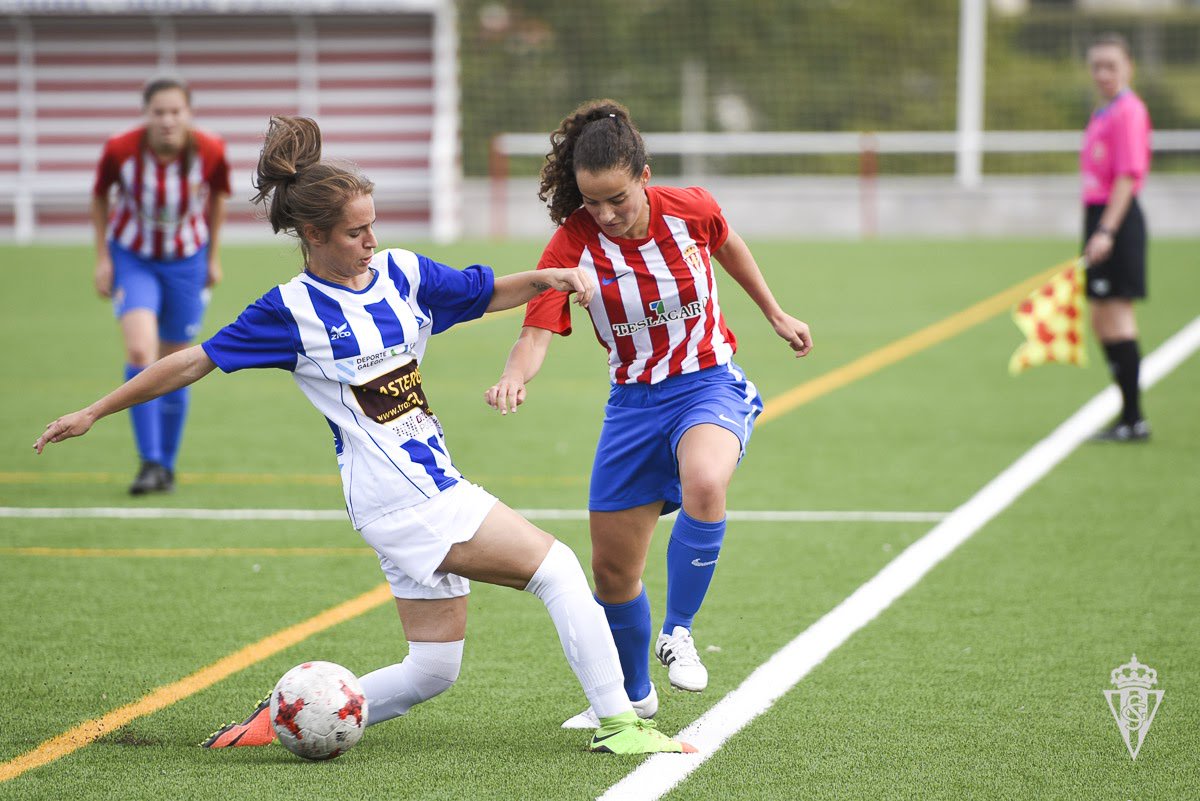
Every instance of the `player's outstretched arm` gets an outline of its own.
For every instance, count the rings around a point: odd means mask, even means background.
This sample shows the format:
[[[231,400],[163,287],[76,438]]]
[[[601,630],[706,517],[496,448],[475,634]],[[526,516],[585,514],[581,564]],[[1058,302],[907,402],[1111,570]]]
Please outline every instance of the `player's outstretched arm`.
[[[85,434],[95,422],[104,417],[194,383],[212,371],[216,367],[199,344],[164,357],[104,397],[81,410],[61,417],[49,424],[33,446],[39,455],[46,445]]]
[[[806,356],[813,346],[811,335],[807,324],[784,312],[774,297],[749,248],[739,235],[730,228],[726,241],[713,255],[758,306],[777,334],[788,343],[798,357]]]
[[[485,400],[488,405],[504,414],[513,411],[524,402],[526,395],[526,384],[537,374],[545,359],[553,333],[546,329],[529,326],[524,326],[510,353],[500,379],[485,392]]]
[[[594,285],[580,270],[568,268],[551,268],[527,271],[495,278],[493,296],[485,312],[496,312],[522,305],[546,290],[552,289],[575,294],[575,303],[585,307],[590,303],[594,290]]]

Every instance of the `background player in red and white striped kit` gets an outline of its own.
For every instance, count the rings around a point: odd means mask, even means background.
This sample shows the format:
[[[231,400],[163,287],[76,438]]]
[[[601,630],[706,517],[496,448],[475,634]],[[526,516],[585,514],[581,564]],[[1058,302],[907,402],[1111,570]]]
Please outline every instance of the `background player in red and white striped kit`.
[[[709,681],[691,635],[693,620],[709,587],[724,535],[726,490],[763,405],[756,388],[732,360],[737,342],[722,317],[712,262],[714,258],[757,304],[776,332],[802,357],[813,347],[807,324],[785,313],[773,296],[748,246],[727,224],[717,203],[705,189],[649,186],[650,172],[644,142],[624,106],[609,99],[585,103],[567,117],[551,137],[552,148],[542,172],[540,194],[558,227],[537,267],[582,269],[600,289],[588,310],[598,338],[607,351],[612,387],[591,477],[589,508],[596,598],[605,609],[621,658],[626,691],[641,717],[653,717],[659,702],[649,675],[651,610],[641,578],[658,516],[680,508],[667,550],[668,587],[665,619],[654,648],[674,687],[701,692]],[[571,333],[567,294],[547,291],[529,303],[523,328],[498,382],[486,392],[487,403],[504,413],[526,401],[526,385],[541,368],[553,335]],[[567,728],[596,726],[596,717],[590,709],[563,724]]]
[[[191,127],[190,91],[182,79],[171,75],[148,80],[143,90],[144,125],[108,139],[98,165],[91,206],[96,248],[95,285],[100,297],[111,298],[120,325],[126,353],[125,379],[132,377],[161,357],[185,348],[199,333],[209,288],[222,279],[217,241],[231,184],[224,143],[219,137]],[[135,439],[142,465],[129,491],[134,495],[173,489],[175,463],[188,408],[189,392],[186,386],[159,399],[136,406],[131,411]],[[117,185],[115,203],[110,203],[110,189]]]

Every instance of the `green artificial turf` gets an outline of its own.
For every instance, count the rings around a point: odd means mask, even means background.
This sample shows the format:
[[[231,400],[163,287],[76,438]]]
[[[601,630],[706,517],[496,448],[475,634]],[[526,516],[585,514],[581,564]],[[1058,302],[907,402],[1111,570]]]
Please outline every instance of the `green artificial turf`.
[[[1194,356],[1145,397],[1155,439],[1141,446],[1084,445],[703,764],[669,798],[1184,798],[1194,794],[1200,735],[1200,647],[1196,639],[1200,469],[1200,361]],[[404,637],[389,603],[335,626],[41,768],[0,784],[0,798],[582,799],[599,795],[639,762],[583,753],[586,735],[557,728],[584,705],[541,604],[521,592],[475,586],[461,681],[451,691],[397,721],[371,728],[357,749],[330,764],[304,764],[277,746],[210,753],[194,745],[213,729],[246,714],[286,669],[309,658],[340,662],[360,674],[404,657]],[[0,518],[0,765],[55,736],[378,585],[383,580],[371,551],[255,554],[236,549],[359,548],[362,543],[346,522]],[[92,296],[88,248],[0,248],[7,281],[0,303],[0,366],[11,379],[0,399],[0,507],[340,508],[341,495],[327,426],[281,370],[211,376],[197,384],[174,495],[132,499],[124,492],[137,464],[125,416],[102,421],[86,437],[33,456],[29,446],[46,423],[111,389],[122,376],[121,347],[108,307]],[[1044,367],[1013,380],[1005,369],[1020,334],[1003,315],[758,426],[730,493],[730,509],[949,511],[962,503],[1109,382],[1097,346],[1088,369]],[[942,319],[1070,257],[1073,243],[1053,240],[751,242],[782,305],[812,325],[816,350],[796,361],[733,282],[723,275],[721,301],[740,346],[737,358],[768,400]],[[521,324],[519,315],[486,319],[434,338],[421,371],[458,467],[518,509],[582,509],[608,382],[604,355],[578,311],[574,336],[556,341],[519,414],[502,418],[482,403]],[[701,696],[671,691],[657,665],[661,728],[673,733],[697,718],[771,656],[931,528],[931,523],[733,523],[696,632],[712,681]],[[1151,299],[1138,308],[1145,354],[1197,315],[1200,274],[1195,240],[1154,240],[1151,255]],[[1136,762],[1130,759],[1103,696],[1111,670],[1134,654],[1157,670],[1166,696]],[[230,247],[204,330],[209,334],[296,267],[293,249]],[[538,242],[424,247],[426,253],[457,266],[483,261],[509,273],[535,264]],[[215,555],[26,555],[14,548],[230,549]],[[658,620],[663,608],[666,521],[657,530],[645,580]],[[589,564],[585,522],[539,521],[571,546]]]

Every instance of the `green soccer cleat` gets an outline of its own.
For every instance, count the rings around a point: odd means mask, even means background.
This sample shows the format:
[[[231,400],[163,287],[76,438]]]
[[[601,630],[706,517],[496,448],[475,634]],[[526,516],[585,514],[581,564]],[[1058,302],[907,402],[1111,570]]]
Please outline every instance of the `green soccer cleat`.
[[[697,749],[693,745],[672,739],[658,730],[654,721],[640,719],[634,711],[600,719],[600,727],[595,733],[588,747],[591,752],[621,754],[682,753],[696,753]]]

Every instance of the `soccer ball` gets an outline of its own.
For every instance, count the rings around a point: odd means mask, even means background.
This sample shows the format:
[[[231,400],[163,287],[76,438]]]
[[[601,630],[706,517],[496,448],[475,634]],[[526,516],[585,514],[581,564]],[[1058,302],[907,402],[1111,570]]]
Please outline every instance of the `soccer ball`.
[[[283,746],[296,755],[309,760],[323,760],[332,759],[347,751],[361,739],[368,715],[367,701],[356,676],[344,667],[330,662],[312,661],[296,666],[283,675],[272,692],[269,711],[273,728]]]

